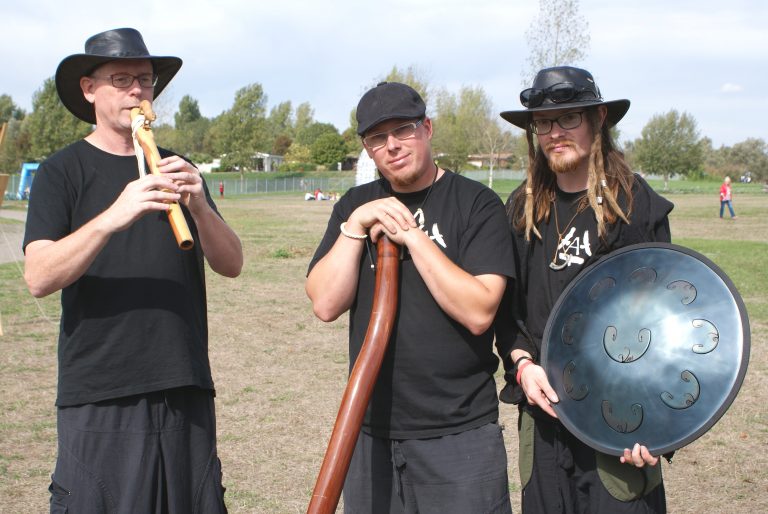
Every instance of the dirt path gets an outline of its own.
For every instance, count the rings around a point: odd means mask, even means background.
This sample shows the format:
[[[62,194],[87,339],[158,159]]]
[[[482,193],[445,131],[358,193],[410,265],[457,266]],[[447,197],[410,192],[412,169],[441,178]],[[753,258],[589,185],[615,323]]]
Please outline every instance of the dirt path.
[[[26,212],[14,210],[0,209],[0,264],[16,261],[23,261],[23,255],[21,248],[24,232],[24,222],[26,219]],[[4,222],[5,219],[19,221],[23,223],[8,222]]]

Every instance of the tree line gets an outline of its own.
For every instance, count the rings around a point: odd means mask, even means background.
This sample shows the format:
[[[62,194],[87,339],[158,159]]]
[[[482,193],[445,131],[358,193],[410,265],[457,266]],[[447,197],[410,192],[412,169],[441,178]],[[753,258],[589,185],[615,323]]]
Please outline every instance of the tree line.
[[[221,171],[257,171],[259,163],[257,152],[284,156],[280,170],[287,172],[337,168],[339,162],[349,162],[361,153],[362,145],[356,131],[355,110],[350,111],[348,127],[341,132],[334,125],[314,120],[314,111],[309,103],[280,102],[268,110],[268,98],[261,85],[255,82],[237,91],[231,108],[212,118],[202,116],[196,98],[185,95],[173,111],[173,123],[159,123],[154,128],[160,145],[202,163],[221,158]],[[455,92],[431,86],[413,66],[400,70],[395,66],[385,75],[370,83],[370,88],[382,80],[404,82],[415,88],[426,101],[434,125],[433,152],[439,165],[459,172],[477,164],[492,171],[499,165],[522,170],[528,161],[525,135],[518,129],[500,120],[497,109],[481,87],[466,86]],[[764,139],[750,138],[731,146],[714,147],[710,139],[700,134],[693,115],[673,110],[652,117],[642,130],[641,137],[622,144],[628,161],[635,171],[662,176],[667,180],[675,175],[693,178],[730,176],[735,180],[748,175],[754,180],[768,181],[768,146]],[[5,123],[6,142],[0,148],[0,174],[18,170],[22,162],[43,159],[59,149],[87,134],[91,128],[71,115],[59,101],[53,78],[49,78],[33,96],[32,113],[25,113],[7,94],[0,94],[0,127]],[[588,20],[580,13],[579,0],[539,0],[539,10],[525,34],[530,49],[521,74],[524,88],[528,86],[539,69],[552,66],[576,65],[586,57],[590,41]],[[618,142],[620,133],[615,127],[613,133]],[[161,97],[157,104],[168,101]]]
[[[153,127],[160,145],[187,156],[198,163],[221,159],[221,171],[258,171],[257,152],[284,156],[284,161],[279,170],[285,172],[337,169],[337,164],[359,155],[363,145],[357,135],[354,108],[350,113],[348,127],[341,132],[333,124],[314,120],[314,110],[308,102],[295,106],[288,100],[268,108],[268,98],[261,85],[255,82],[236,91],[231,108],[210,119],[201,114],[198,101],[189,95],[183,96],[173,115],[173,123],[160,123]],[[502,164],[505,168],[523,169],[527,161],[527,148],[522,131],[501,121],[496,108],[481,86],[466,86],[455,92],[432,86],[412,67],[403,70],[393,67],[387,74],[372,82],[371,86],[380,80],[398,81],[410,84],[425,98],[435,127],[433,149],[437,164],[460,172],[478,165],[492,170]],[[731,146],[714,147],[710,139],[700,135],[694,117],[688,113],[672,110],[651,118],[643,129],[640,138],[622,143],[628,160],[635,170],[668,178],[675,175],[692,178],[730,176],[737,180],[748,172],[754,180],[768,181],[768,146],[763,139],[751,138]],[[6,124],[5,141],[0,148],[0,173],[19,171],[22,162],[40,161],[59,149],[87,135],[91,127],[70,114],[58,99],[53,78],[48,78],[33,96],[32,111],[28,113],[15,104],[8,94],[0,94],[0,125]]]

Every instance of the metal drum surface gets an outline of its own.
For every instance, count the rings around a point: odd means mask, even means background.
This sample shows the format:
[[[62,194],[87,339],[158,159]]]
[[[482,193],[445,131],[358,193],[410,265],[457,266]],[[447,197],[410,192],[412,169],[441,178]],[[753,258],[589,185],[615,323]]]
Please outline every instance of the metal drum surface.
[[[618,455],[638,442],[647,446],[653,455],[660,455],[687,445],[712,427],[732,403],[742,383],[748,364],[750,344],[749,323],[743,301],[729,278],[709,259],[687,248],[665,243],[648,243],[625,247],[606,256],[577,276],[561,294],[548,320],[543,337],[541,363],[561,401],[554,408],[563,424],[584,443],[604,453]]]

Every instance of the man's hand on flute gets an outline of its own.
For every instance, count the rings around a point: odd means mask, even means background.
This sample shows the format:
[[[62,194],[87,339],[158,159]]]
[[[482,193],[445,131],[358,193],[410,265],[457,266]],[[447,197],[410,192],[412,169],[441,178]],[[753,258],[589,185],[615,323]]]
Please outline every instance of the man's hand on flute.
[[[111,206],[99,216],[112,231],[117,232],[127,229],[137,220],[150,212],[159,211],[168,211],[171,203],[179,201],[181,196],[178,191],[180,187],[167,176],[147,175],[127,184],[125,188]]]
[[[181,195],[179,201],[188,208],[190,212],[195,213],[208,207],[203,190],[202,179],[198,170],[189,162],[178,156],[171,156],[157,161],[158,171],[175,183],[177,187],[176,191]]]

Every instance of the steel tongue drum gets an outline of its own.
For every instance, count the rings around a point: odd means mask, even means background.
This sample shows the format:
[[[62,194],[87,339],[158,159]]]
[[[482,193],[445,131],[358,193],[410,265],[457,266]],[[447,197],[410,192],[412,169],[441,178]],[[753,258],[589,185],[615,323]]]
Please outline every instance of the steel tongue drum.
[[[748,365],[750,345],[749,323],[743,300],[726,274],[707,258],[687,248],[667,243],[644,243],[623,248],[604,257],[581,273],[561,294],[548,320],[543,337],[541,363],[560,400],[554,408],[560,420],[572,433],[590,447],[607,454],[620,455],[637,442],[646,446],[653,455],[660,455],[687,445],[710,429],[731,405],[742,384]]]

